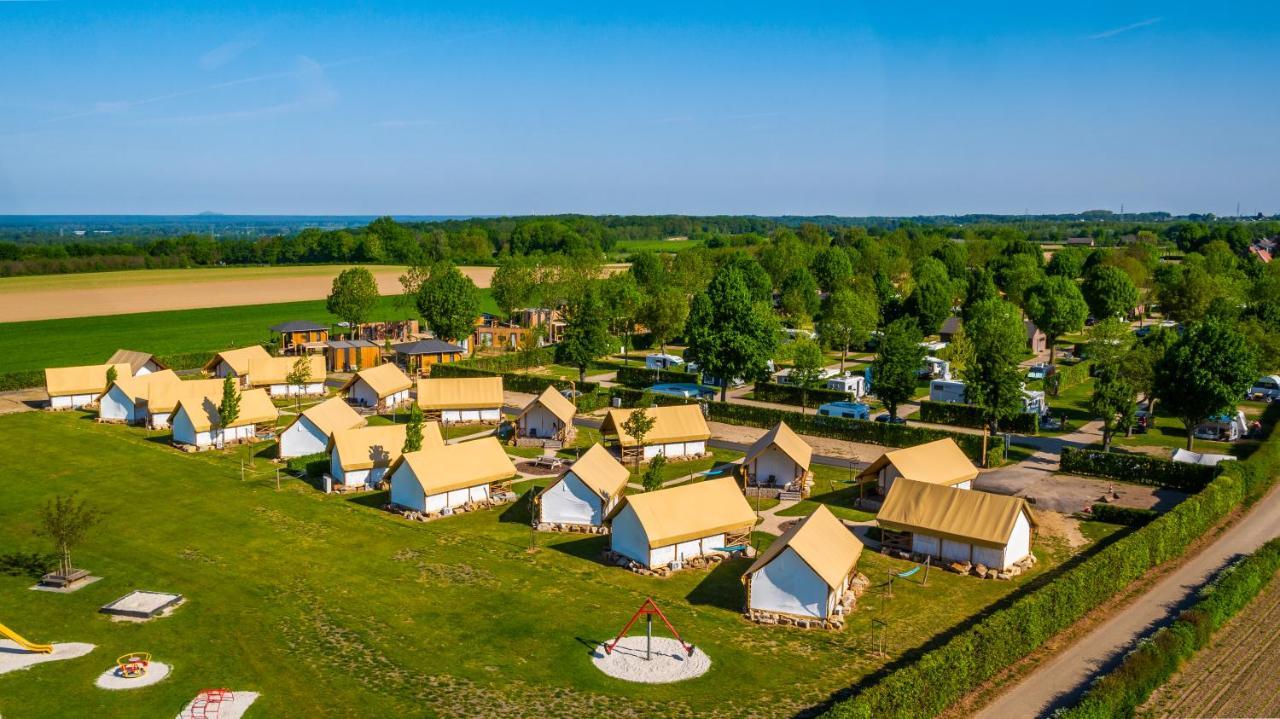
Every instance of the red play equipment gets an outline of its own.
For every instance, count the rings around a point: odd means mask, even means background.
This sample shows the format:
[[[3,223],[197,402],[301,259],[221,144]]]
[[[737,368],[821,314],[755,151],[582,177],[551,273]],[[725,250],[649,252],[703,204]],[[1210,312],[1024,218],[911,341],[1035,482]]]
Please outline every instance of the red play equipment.
[[[221,703],[234,701],[234,695],[231,690],[223,688],[214,689],[202,689],[192,703],[189,715],[191,719],[216,719],[220,714]]]
[[[656,604],[652,598],[647,597],[639,608],[611,643],[605,645],[605,654],[611,654],[613,650],[640,616],[645,616],[647,620],[646,640],[646,661],[651,658],[651,646],[653,622],[653,616],[657,615],[690,657],[695,649],[694,645],[684,642],[679,633]]]

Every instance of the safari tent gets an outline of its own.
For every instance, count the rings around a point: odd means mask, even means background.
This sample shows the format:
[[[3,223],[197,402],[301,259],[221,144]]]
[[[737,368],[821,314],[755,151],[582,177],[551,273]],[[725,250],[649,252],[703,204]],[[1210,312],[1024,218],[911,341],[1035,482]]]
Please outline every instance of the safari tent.
[[[406,436],[406,425],[396,424],[334,430],[326,447],[330,462],[330,475],[334,483],[348,488],[359,488],[372,487],[381,481],[390,466],[401,456]],[[444,444],[436,423],[423,423],[423,447],[433,444]]]
[[[114,368],[117,378],[132,377],[130,365],[123,363],[53,368],[45,368],[46,391],[49,397],[49,408],[58,410],[80,408],[94,404],[107,388],[109,371]]]
[[[265,391],[260,389],[251,389],[240,392],[239,414],[228,426],[223,426],[218,407],[221,398],[185,398],[180,401],[171,421],[174,444],[204,448],[236,442],[252,440],[256,436],[258,424],[274,424],[278,417],[278,411]]]
[[[122,349],[118,349],[107,361],[108,364],[129,364],[131,371],[131,376],[137,377],[161,371],[168,368],[161,363],[150,353]]]
[[[361,370],[352,376],[339,390],[352,403],[360,406],[384,410],[392,409],[409,400],[413,381],[393,364],[387,363],[374,367]]]
[[[504,398],[502,377],[466,377],[462,378],[426,378],[417,380],[417,403],[426,417],[452,423],[466,422],[470,423],[479,422],[496,423],[501,421]]]
[[[149,414],[149,399],[153,391],[160,393],[162,385],[177,384],[182,380],[171,370],[165,369],[159,371],[133,376],[122,376],[112,383],[98,399],[98,420],[108,422],[120,422],[128,424],[141,424],[147,421]]]
[[[636,409],[611,409],[603,420],[600,430],[604,438],[613,438],[624,458],[639,456],[646,460],[662,454],[667,458],[703,455],[706,451],[706,442],[710,437],[710,431],[698,404],[664,406],[647,408],[646,412],[654,421],[652,428],[644,437],[643,445],[624,431],[626,421]]]
[[[486,437],[478,440],[448,445],[441,443],[425,443],[422,450],[405,454],[395,461],[389,471],[391,501],[393,505],[424,513],[454,511],[466,505],[489,500],[491,483],[511,478],[518,473],[496,437]]]
[[[812,448],[784,423],[780,422],[754,442],[745,455],[743,465],[746,471],[748,485],[775,488],[785,491],[806,494],[813,480],[809,467],[812,455]]]
[[[666,566],[746,542],[757,517],[733,478],[721,478],[639,494],[627,495],[615,510],[610,523],[611,550],[650,569]]]
[[[1030,554],[1031,532],[1034,523],[1029,507],[1022,498],[968,490],[899,478],[893,485],[876,517],[878,524],[884,533],[898,533],[898,537],[886,537],[886,543],[909,539],[911,553],[934,557],[947,562],[967,562],[1001,570],[1006,570]]]
[[[746,592],[746,613],[750,619],[758,619],[765,615],[781,615],[799,618],[826,620],[841,612],[864,545],[823,505],[819,505],[816,511],[793,525],[760,554],[743,576]]]
[[[266,359],[250,359],[248,366],[247,384],[252,387],[265,389],[273,397],[314,396],[324,394],[324,386],[326,378],[326,363],[323,355],[311,354],[303,356],[270,357]],[[288,378],[293,372],[298,361],[305,362],[309,373],[308,379],[304,383],[294,384],[289,382]]]
[[[898,478],[970,490],[974,481],[980,472],[952,439],[947,438],[907,448],[887,451],[859,474],[859,479],[875,478],[880,492],[886,495]]]
[[[146,400],[145,422],[151,429],[161,429],[168,428],[173,414],[182,400],[198,401],[209,400],[215,405],[220,401],[223,391],[224,380],[215,379],[200,379],[174,382],[153,382],[149,385]]]
[[[596,444],[589,449],[560,477],[542,491],[536,498],[538,523],[600,527],[623,496],[629,479],[629,471],[602,445]]]
[[[334,432],[363,426],[367,421],[349,406],[342,398],[333,397],[305,410],[292,421],[281,433],[279,443],[279,457],[284,459],[321,453],[326,451],[329,439]]]
[[[238,378],[243,386],[246,385],[246,379],[249,372],[251,361],[258,361],[269,360],[272,356],[261,346],[256,345],[247,347],[221,351],[213,356],[203,368],[205,372],[217,378],[223,378],[230,376]]]
[[[523,408],[515,423],[517,437],[558,440],[564,442],[571,442],[576,433],[572,422],[577,410],[573,402],[566,398],[553,386],[549,385],[544,391]]]

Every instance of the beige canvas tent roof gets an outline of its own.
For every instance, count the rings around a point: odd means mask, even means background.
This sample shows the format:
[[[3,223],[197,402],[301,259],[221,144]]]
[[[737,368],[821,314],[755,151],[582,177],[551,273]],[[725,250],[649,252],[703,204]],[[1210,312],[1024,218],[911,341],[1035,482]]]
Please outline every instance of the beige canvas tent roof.
[[[438,410],[499,408],[504,404],[502,377],[468,377],[466,378],[426,378],[417,380],[417,403],[421,409]]]
[[[172,412],[176,410],[179,403],[182,399],[195,400],[209,399],[217,405],[222,395],[224,379],[201,379],[184,381],[153,383],[148,387],[148,409],[152,414]]]
[[[444,444],[430,445],[425,442],[422,450],[404,454],[396,461],[391,473],[403,463],[409,467],[425,494],[431,495],[514,477],[518,472],[495,437],[486,437],[481,439],[449,445]]]
[[[627,505],[633,509],[648,538],[650,548],[660,547],[694,539],[732,531],[747,530],[755,524],[756,517],[744,495],[732,478],[721,478],[639,494],[627,495],[613,515]]]
[[[258,345],[248,347],[226,350],[220,352],[214,355],[204,367],[205,371],[210,372],[214,371],[220,362],[226,362],[237,376],[243,376],[248,373],[250,361],[255,360],[267,360],[272,356],[262,347]]]
[[[82,366],[53,368],[45,368],[46,390],[50,397],[89,394],[101,395],[107,388],[107,373],[114,366],[118,379],[132,376],[129,364],[123,363]]]
[[[389,465],[401,456],[406,436],[406,425],[395,424],[361,427],[334,431],[327,446],[329,451],[337,450],[342,469],[346,471],[368,469],[380,464]],[[428,427],[435,427],[435,437],[439,434],[438,426],[434,423],[424,423],[424,447],[433,435]]]
[[[765,567],[787,548],[791,549],[831,588],[835,589],[841,586],[856,564],[863,549],[863,544],[830,511],[825,505],[818,505],[817,510],[787,530],[762,553],[744,574],[744,578]]]
[[[248,366],[248,381],[251,386],[262,386],[287,383],[288,379],[300,357],[290,356],[274,357],[250,359]],[[310,373],[309,382],[323,382],[326,377],[326,364],[324,356],[319,354],[312,354],[305,357]]]
[[[273,422],[278,418],[278,411],[265,390],[251,389],[240,392],[239,416],[227,427],[237,427],[254,424]],[[216,426],[222,428],[218,407],[221,395],[216,400],[208,398],[184,398],[179,401],[179,412],[185,412],[190,419],[196,431],[207,431]]]
[[[173,370],[164,369],[159,371],[137,376],[121,376],[112,384],[117,387],[136,404],[149,403],[150,398],[153,393],[162,393],[164,385],[175,385],[181,383],[181,380]],[[110,385],[103,393],[103,397],[111,390]]]
[[[920,532],[963,542],[998,548],[1007,543],[1019,514],[1025,513],[1030,523],[1035,524],[1029,508],[1022,498],[954,488],[946,486],[903,479],[898,479],[893,483],[876,518],[881,527],[895,531]]]
[[[788,457],[804,468],[809,466],[813,452],[812,448],[784,423],[780,422],[757,440],[748,450],[743,461],[744,466],[749,463],[771,446],[775,445]]]
[[[575,405],[561,394],[553,385],[549,385],[544,391],[521,410],[521,418],[533,408],[540,405],[544,407],[556,417],[567,425],[571,423],[577,411]]]
[[[644,439],[646,445],[705,440],[710,437],[710,432],[699,406],[693,404],[652,407],[645,410],[654,421],[653,427]],[[624,423],[636,409],[610,409],[603,421],[600,430],[604,436],[617,436],[619,443],[625,447],[637,446],[636,440],[623,430]]]
[[[859,474],[860,478],[873,477],[888,464],[892,464],[903,478],[913,481],[944,485],[954,485],[975,479],[980,472],[952,439],[946,438],[915,446],[886,452]]]
[[[307,418],[314,426],[326,435],[332,435],[335,431],[350,429],[363,426],[367,421],[342,399],[338,397],[332,397],[304,411],[290,423],[290,427],[303,417]],[[424,425],[424,442],[427,431]]]
[[[625,489],[630,477],[629,471],[603,445],[595,444],[571,465],[569,469],[585,485],[599,496],[607,499],[621,494]],[[548,492],[555,483],[551,483],[542,493]]]
[[[386,363],[374,367],[361,370],[351,377],[339,390],[345,392],[359,379],[364,381],[377,395],[380,399],[410,388],[414,385],[412,381],[397,365],[390,363]]]
[[[113,364],[124,363],[130,365],[131,370],[131,374],[135,374],[150,361],[154,363],[159,369],[166,369],[166,366],[159,362],[153,354],[145,352],[121,349],[117,349],[108,360],[108,364]]]

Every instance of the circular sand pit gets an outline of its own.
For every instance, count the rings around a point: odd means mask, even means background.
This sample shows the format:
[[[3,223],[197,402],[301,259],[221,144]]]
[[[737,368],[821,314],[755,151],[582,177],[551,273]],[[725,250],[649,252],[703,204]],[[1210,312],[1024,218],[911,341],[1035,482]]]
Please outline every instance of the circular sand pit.
[[[99,676],[94,684],[100,688],[110,690],[122,690],[140,688],[155,684],[163,680],[169,673],[171,669],[167,664],[152,661],[148,667],[147,673],[143,676],[135,678],[126,678],[120,675],[118,667],[113,667]]]
[[[598,646],[593,654],[592,660],[596,667],[609,676],[627,681],[643,683],[667,683],[685,680],[700,676],[710,669],[711,661],[701,649],[696,648],[691,656],[687,654],[678,640],[666,637],[653,637],[652,642],[652,658],[646,662],[646,636],[628,636],[623,638],[610,654],[605,654],[604,645]]]

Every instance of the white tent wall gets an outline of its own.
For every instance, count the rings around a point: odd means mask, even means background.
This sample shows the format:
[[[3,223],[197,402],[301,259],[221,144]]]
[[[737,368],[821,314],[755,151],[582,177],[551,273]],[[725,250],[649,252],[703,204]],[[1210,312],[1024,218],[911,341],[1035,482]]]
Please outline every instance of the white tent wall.
[[[164,429],[168,428],[171,420],[171,412],[164,412],[162,413],[153,413],[148,418],[148,425],[153,429]]]
[[[775,478],[775,482],[779,485],[785,485],[797,479],[800,475],[802,470],[798,464],[775,446],[771,446],[759,455],[752,463],[751,473],[756,484],[766,484],[771,476]]]
[[[941,556],[945,561],[954,562],[961,562],[972,561],[972,544],[961,542],[957,542],[943,538],[941,541],[942,545],[941,550]]]
[[[133,376],[138,377],[160,371],[159,367],[153,360],[149,360],[141,366],[140,366]]]
[[[78,394],[53,397],[50,400],[50,406],[55,409],[78,409],[93,404],[97,397],[97,394]]]
[[[269,386],[268,391],[271,396],[276,397],[311,396],[324,394],[324,386],[322,382],[316,382],[299,385],[291,384],[273,384]]]
[[[411,470],[406,463],[402,463],[390,477],[390,499],[391,503],[421,512],[425,511],[425,495]]]
[[[805,617],[826,618],[834,605],[835,593],[830,592],[826,583],[789,547],[751,576],[750,597],[750,608]]]
[[[225,361],[220,361],[215,367],[213,375],[217,378],[224,378],[235,373],[234,372],[229,364]]]
[[[643,457],[647,461],[660,454],[669,458],[704,454],[705,450],[705,441],[691,441],[689,442],[682,442],[650,445],[643,447]]]
[[[281,434],[279,446],[279,456],[286,459],[325,452],[328,439],[326,434],[318,428],[306,416],[302,416]]]
[[[524,414],[519,420],[519,428],[521,432],[530,437],[549,438],[556,436],[563,428],[563,423],[550,411],[541,405],[537,405]]]
[[[651,558],[649,549],[647,536],[630,506],[623,507],[613,520],[611,526],[610,541],[612,550],[617,553],[648,566]]]
[[[330,456],[330,474],[336,483],[340,483],[350,487],[373,486],[386,474],[387,467],[375,467],[370,469],[350,470],[343,470],[341,466],[341,458],[336,450]]]
[[[138,421],[137,409],[133,400],[117,385],[113,385],[99,403],[99,418],[109,420],[120,420],[131,424]]]
[[[938,537],[918,533],[914,533],[912,537],[912,551],[915,553],[933,556],[939,556],[940,544]]]
[[[1006,569],[1030,554],[1031,532],[1030,524],[1025,513],[1020,513],[1016,521],[1010,537],[1004,550],[1002,567]]]
[[[543,494],[539,500],[541,509],[540,518],[541,522],[600,526],[603,516],[602,500],[570,471]]]
[[[350,399],[356,404],[367,407],[377,407],[380,401],[375,391],[366,383],[362,379],[357,379],[351,386],[349,392]]]
[[[501,410],[498,408],[486,408],[484,409],[470,409],[442,410],[441,415],[442,421],[454,423],[459,423],[501,421]]]
[[[963,489],[967,490],[972,489],[972,481],[966,481],[952,486],[957,489]]]

